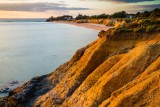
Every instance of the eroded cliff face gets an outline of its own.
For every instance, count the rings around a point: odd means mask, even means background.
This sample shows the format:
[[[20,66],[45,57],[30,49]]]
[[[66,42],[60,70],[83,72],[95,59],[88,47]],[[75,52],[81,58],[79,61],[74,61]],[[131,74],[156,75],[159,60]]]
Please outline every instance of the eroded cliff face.
[[[70,61],[62,65],[51,74],[40,77],[35,77],[35,78],[16,89],[11,92],[9,97],[4,101],[3,106],[12,107],[16,106],[27,107],[33,106],[36,107],[55,107],[53,106],[62,107],[95,107],[99,106],[102,107],[134,107],[147,106],[156,107],[160,106],[160,34],[158,33],[149,34],[131,33],[127,32],[117,34],[113,34],[111,29],[107,31],[104,31],[99,33],[99,39],[95,41],[87,46],[77,51]]]

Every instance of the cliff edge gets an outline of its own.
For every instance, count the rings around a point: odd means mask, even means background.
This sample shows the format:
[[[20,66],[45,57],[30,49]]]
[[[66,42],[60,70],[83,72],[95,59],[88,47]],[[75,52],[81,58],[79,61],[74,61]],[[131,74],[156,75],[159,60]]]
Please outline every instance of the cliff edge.
[[[114,29],[110,29],[107,31],[101,31],[98,36],[99,36],[98,40],[97,40],[86,46],[78,50],[74,55],[70,61],[62,65],[50,74],[39,77],[36,77],[21,86],[10,92],[9,96],[5,99],[1,105],[3,107],[31,107],[29,106],[38,107],[99,107],[144,107],[148,106],[153,107],[160,107],[160,32],[148,33],[137,33],[126,30],[122,32],[118,31],[118,34]]]

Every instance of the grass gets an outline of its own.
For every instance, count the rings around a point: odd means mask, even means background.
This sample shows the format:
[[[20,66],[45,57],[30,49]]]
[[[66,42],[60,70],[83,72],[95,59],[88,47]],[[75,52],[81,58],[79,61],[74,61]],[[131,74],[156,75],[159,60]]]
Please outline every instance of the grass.
[[[137,20],[133,20],[132,22],[126,24],[126,26],[123,26],[115,27],[114,33],[131,32],[138,33],[156,33],[160,32],[160,20],[153,19],[155,20],[149,19],[135,19]],[[119,24],[121,23],[116,23]]]
[[[114,31],[114,33],[118,33],[127,32],[133,32],[133,30],[132,29],[124,28],[116,28]]]
[[[137,33],[145,33],[146,31],[146,29],[141,27],[137,27],[139,28],[134,28],[134,32]]]

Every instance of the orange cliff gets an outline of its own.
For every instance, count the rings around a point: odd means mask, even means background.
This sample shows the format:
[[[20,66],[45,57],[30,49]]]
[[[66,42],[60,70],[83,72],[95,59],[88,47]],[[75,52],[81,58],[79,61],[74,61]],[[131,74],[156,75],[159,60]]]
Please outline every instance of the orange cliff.
[[[107,31],[103,31],[99,33],[99,39],[84,47],[78,50],[72,58],[71,60],[62,65],[50,74],[39,77],[36,77],[11,92],[1,105],[7,107],[28,107],[32,106],[37,107],[96,107],[141,107],[156,107],[160,106],[160,33],[152,33],[148,34],[142,33],[125,32],[119,33],[113,33],[111,29]]]

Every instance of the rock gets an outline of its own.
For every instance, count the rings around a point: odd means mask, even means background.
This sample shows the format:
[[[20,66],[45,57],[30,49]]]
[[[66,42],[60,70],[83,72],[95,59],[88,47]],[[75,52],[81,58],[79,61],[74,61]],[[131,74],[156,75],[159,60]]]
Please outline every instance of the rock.
[[[15,80],[16,81],[13,81],[9,83],[11,85],[9,86],[13,86],[20,83],[18,82],[20,81]]]
[[[41,89],[36,91],[35,95],[37,95],[38,96],[43,94],[49,91],[50,89],[46,87],[45,87]]]
[[[8,87],[6,88],[2,88],[0,89],[0,93],[9,93],[11,91]]]

